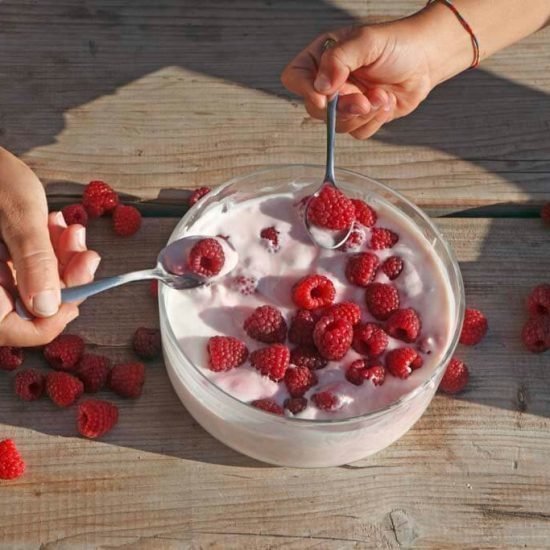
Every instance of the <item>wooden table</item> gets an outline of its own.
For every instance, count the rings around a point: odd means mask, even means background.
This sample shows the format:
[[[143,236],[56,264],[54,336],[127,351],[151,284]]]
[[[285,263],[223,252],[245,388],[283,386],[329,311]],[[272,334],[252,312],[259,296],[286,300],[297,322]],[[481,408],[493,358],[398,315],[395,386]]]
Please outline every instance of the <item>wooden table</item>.
[[[236,453],[214,440],[195,423],[176,398],[160,361],[148,366],[144,397],[134,402],[118,400],[122,415],[118,427],[100,442],[88,442],[75,436],[74,410],[58,411],[46,400],[28,405],[14,399],[9,375],[0,377],[0,438],[14,437],[28,462],[28,473],[18,482],[0,484],[0,547],[9,549],[128,548],[393,548],[542,547],[550,545],[550,355],[532,355],[523,350],[518,336],[525,317],[523,301],[531,286],[550,279],[550,234],[536,217],[537,208],[550,198],[550,33],[546,30],[436,90],[415,115],[391,125],[368,143],[343,137],[338,140],[338,165],[366,173],[401,191],[432,214],[461,260],[469,304],[487,312],[491,333],[478,348],[459,351],[473,373],[468,390],[458,398],[438,396],[415,427],[395,445],[362,463],[326,470],[298,470],[264,466]],[[0,141],[31,165],[46,184],[52,209],[75,199],[90,178],[106,179],[148,215],[139,234],[128,240],[114,239],[105,220],[91,225],[88,240],[104,256],[99,276],[151,263],[183,211],[186,188],[215,184],[267,164],[318,163],[323,159],[323,129],[306,115],[299,101],[280,87],[279,72],[296,51],[318,32],[359,20],[376,21],[411,13],[422,3],[411,0],[337,0],[148,1],[6,0],[0,3]],[[128,342],[136,326],[156,326],[157,310],[144,285],[120,290],[89,301],[71,329],[83,335],[89,348],[118,359],[130,357]],[[41,365],[40,355],[30,352],[26,364]]]

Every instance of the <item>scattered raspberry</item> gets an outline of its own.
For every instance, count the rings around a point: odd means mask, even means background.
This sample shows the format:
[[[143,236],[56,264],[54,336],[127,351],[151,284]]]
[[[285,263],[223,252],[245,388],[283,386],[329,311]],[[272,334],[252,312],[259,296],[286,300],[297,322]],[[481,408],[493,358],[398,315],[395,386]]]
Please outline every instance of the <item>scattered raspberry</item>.
[[[353,224],[355,217],[355,208],[351,200],[345,196],[342,192],[330,185],[326,185],[322,189],[317,197],[312,198],[309,204],[308,213],[308,221],[314,225],[332,230],[342,230],[347,229]]]
[[[526,348],[533,353],[540,353],[545,351],[550,348],[550,316],[538,316],[530,319],[526,322],[522,330],[521,337]]]
[[[18,368],[23,362],[24,358],[23,349],[21,348],[9,346],[0,346],[0,370],[12,371]]]
[[[82,338],[76,335],[68,334],[62,334],[46,345],[43,351],[44,356],[49,365],[56,370],[65,371],[71,371],[75,369],[84,351],[85,344]]]
[[[399,308],[400,301],[398,292],[396,288],[388,284],[382,283],[371,283],[366,287],[365,298],[367,307],[372,316],[379,320],[387,320],[391,314]]]
[[[386,367],[393,376],[404,379],[408,378],[412,371],[421,367],[422,367],[423,363],[422,357],[412,348],[406,347],[391,350],[386,357]]]
[[[294,415],[298,414],[307,408],[308,401],[307,398],[301,397],[291,398],[286,399],[284,403],[284,407]]]
[[[371,239],[369,243],[369,248],[376,250],[391,248],[397,243],[399,239],[398,235],[394,232],[388,229],[382,228],[372,228]]]
[[[298,367],[305,367],[311,370],[318,370],[327,366],[328,362],[326,359],[321,356],[316,348],[312,346],[299,346],[291,350],[290,363]]]
[[[89,393],[93,393],[97,392],[103,388],[107,381],[111,366],[111,362],[107,357],[93,354],[84,354],[81,359],[77,367],[76,374],[83,383],[85,392]]]
[[[439,390],[449,394],[455,394],[461,392],[467,384],[469,377],[468,367],[461,361],[453,357],[450,362],[440,383]]]
[[[67,407],[73,404],[82,394],[84,389],[81,381],[74,376],[66,372],[50,372],[46,377],[46,393],[54,403],[60,407]]]
[[[211,191],[212,190],[208,187],[201,187],[194,190],[193,190],[188,200],[188,204],[190,208],[192,206],[196,203]]]
[[[91,181],[84,190],[83,194],[82,203],[90,218],[96,218],[113,211],[119,202],[118,195],[109,185],[102,181]]]
[[[541,212],[541,218],[543,222],[544,223],[549,226],[550,226],[550,203],[547,203],[542,207]]]
[[[140,228],[142,220],[141,213],[135,207],[127,205],[118,205],[113,212],[112,224],[113,230],[117,235],[126,237],[134,235]]]
[[[204,277],[212,277],[220,273],[225,261],[225,255],[221,244],[214,238],[207,238],[199,241],[192,247],[188,257],[188,266],[191,272]]]
[[[287,333],[287,324],[280,311],[273,307],[268,305],[264,305],[255,309],[255,311],[244,321],[244,329],[251,338],[264,343],[284,343]]]
[[[356,254],[349,257],[346,267],[345,274],[349,282],[355,285],[364,287],[373,281],[375,276],[378,265],[378,259],[374,254],[367,252],[364,253]]]
[[[279,236],[279,231],[274,227],[273,226],[262,229],[260,233],[260,236],[266,245],[268,249],[268,251],[272,252],[276,252],[280,249]]]
[[[252,276],[239,275],[232,280],[232,286],[235,290],[243,295],[251,295],[255,293],[258,284],[258,280]]]
[[[482,312],[476,309],[466,309],[461,333],[459,341],[461,344],[468,345],[475,345],[481,341],[487,332],[488,328],[488,324],[487,320]]]
[[[116,365],[111,369],[108,381],[109,388],[117,394],[123,397],[132,398],[136,398],[140,397],[145,380],[145,369],[143,364],[138,362],[126,363]]]
[[[118,407],[107,401],[95,399],[89,399],[79,404],[77,414],[77,428],[79,433],[83,436],[89,438],[98,438],[110,431],[116,424],[118,420]]]
[[[527,305],[529,313],[533,316],[544,315],[550,315],[550,284],[542,284],[535,287],[530,293],[527,300]]]
[[[312,371],[307,368],[302,366],[303,367],[292,367],[287,369],[284,378],[285,384],[291,397],[301,397],[312,387],[317,383],[317,376]]]
[[[251,405],[254,407],[273,414],[280,415],[284,415],[284,411],[282,407],[281,407],[274,401],[270,399],[260,399],[251,402]]]
[[[383,385],[385,378],[385,368],[381,365],[377,364],[377,365],[368,366],[365,360],[360,359],[353,362],[346,371],[346,379],[351,383],[358,386],[363,384],[365,380],[370,380],[374,386],[378,386]]]
[[[15,377],[15,392],[19,398],[25,401],[31,401],[39,399],[43,393],[45,385],[45,377],[38,371],[34,369],[27,369],[17,373]]]
[[[360,324],[354,328],[354,331],[352,345],[354,350],[363,355],[373,358],[377,357],[385,351],[389,341],[388,336],[381,326],[375,323],[367,323],[363,324]]]
[[[421,321],[416,311],[410,308],[396,310],[392,313],[386,323],[386,327],[385,329],[389,336],[408,343],[415,342],[419,336],[421,328]]]
[[[208,340],[209,369],[215,372],[226,371],[237,367],[241,365],[247,360],[249,352],[245,344],[236,338],[225,336],[214,336]]]
[[[313,313],[308,310],[302,309],[297,311],[297,312],[291,321],[288,335],[290,342],[300,345],[308,346],[313,345],[313,332],[316,323],[316,319]]]
[[[21,477],[25,471],[25,464],[12,439],[7,439],[0,442],[0,479],[5,480],[12,480]]]
[[[329,391],[323,391],[313,395],[312,400],[316,407],[322,410],[328,411],[332,411],[337,410],[340,406],[340,401],[337,396],[333,393]]]
[[[350,322],[342,318],[336,319],[331,316],[324,316],[317,323],[314,330],[314,342],[320,354],[325,358],[329,360],[339,360],[343,358],[351,346],[353,335],[353,328]]]
[[[331,280],[324,276],[320,275],[309,275],[299,280],[294,286],[292,292],[292,298],[294,303],[300,308],[310,310],[330,305],[334,302],[335,296],[335,288]]]
[[[391,256],[384,261],[381,268],[382,270],[390,280],[395,280],[401,273],[403,269],[404,265],[403,260],[398,256]]]
[[[151,360],[160,356],[162,347],[161,344],[161,335],[159,330],[155,328],[150,328],[140,327],[135,331],[132,344],[135,352],[141,359]]]
[[[150,281],[149,290],[150,296],[157,300],[158,296],[159,281],[155,279],[154,279]]]
[[[78,224],[83,226],[87,226],[88,222],[88,215],[83,205],[81,204],[70,204],[72,205],[65,206],[62,210],[62,214],[67,225]]]
[[[361,224],[366,227],[370,227],[374,226],[377,220],[377,215],[374,209],[369,206],[365,201],[358,199],[351,199],[355,209],[355,219]]]
[[[365,230],[360,227],[354,227],[348,236],[345,242],[341,245],[340,249],[345,252],[353,251],[359,249],[365,243],[366,239],[366,234]]]
[[[336,319],[342,318],[347,320],[353,325],[359,323],[361,316],[361,311],[360,307],[356,304],[352,302],[342,302],[328,307],[324,312],[323,310],[323,316],[329,315]]]
[[[250,362],[256,369],[260,371],[262,375],[270,377],[273,381],[279,381],[283,378],[289,365],[290,353],[289,348],[282,344],[274,344],[272,345],[252,352],[250,356]]]

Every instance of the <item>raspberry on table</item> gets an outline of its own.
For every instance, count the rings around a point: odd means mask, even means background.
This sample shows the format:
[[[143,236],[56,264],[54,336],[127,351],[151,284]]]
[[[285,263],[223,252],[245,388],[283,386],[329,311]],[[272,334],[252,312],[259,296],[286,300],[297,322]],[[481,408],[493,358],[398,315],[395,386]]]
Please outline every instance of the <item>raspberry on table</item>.
[[[15,370],[23,363],[24,357],[24,353],[22,348],[10,346],[0,346],[0,370],[11,371]]]
[[[370,227],[374,226],[377,220],[377,215],[375,210],[371,207],[364,201],[359,199],[351,199],[355,209],[355,217],[356,221],[366,227]]]
[[[373,317],[379,320],[387,320],[391,314],[399,308],[400,304],[399,294],[396,288],[390,284],[374,282],[367,285],[365,292],[365,299],[367,308]]]
[[[414,348],[407,347],[392,349],[386,356],[386,367],[393,376],[403,379],[408,378],[412,371],[423,366],[423,359]]]
[[[469,373],[468,368],[463,362],[458,359],[453,357],[450,362],[440,383],[439,390],[445,393],[454,394],[461,392],[467,385],[469,378]]]
[[[321,356],[329,360],[338,360],[342,359],[351,347],[353,336],[353,328],[350,322],[342,318],[336,319],[331,316],[323,316],[317,323],[314,330],[314,342]]]
[[[215,372],[227,371],[244,364],[248,357],[249,353],[245,343],[235,337],[223,336],[214,336],[209,339],[207,347],[209,358],[209,369]]]
[[[16,374],[14,382],[16,395],[23,401],[33,401],[39,399],[43,394],[45,386],[45,378],[43,374],[34,369],[30,368],[21,371]]]
[[[192,272],[203,277],[212,277],[218,275],[222,269],[225,262],[225,256],[222,245],[214,238],[206,238],[199,241],[192,247],[188,257],[188,269]]]
[[[328,307],[324,312],[323,310],[323,316],[330,315],[336,319],[343,318],[350,322],[353,325],[357,325],[360,321],[361,315],[361,311],[360,307],[356,304],[352,302],[341,302]]]
[[[334,285],[330,279],[322,275],[308,275],[299,280],[294,286],[292,290],[292,297],[293,301],[299,308],[311,310],[331,305],[334,301],[336,292]]]
[[[312,387],[317,384],[317,376],[311,370],[306,367],[294,366],[296,367],[291,367],[286,370],[284,378],[284,382],[291,397],[301,397]]]
[[[384,261],[381,267],[382,270],[391,281],[395,280],[401,273],[404,267],[404,263],[401,257],[397,256],[391,256]]]
[[[285,400],[284,404],[284,408],[286,409],[294,415],[298,414],[307,408],[308,402],[307,398],[303,397],[298,397],[294,398],[289,398]]]
[[[327,366],[328,360],[321,356],[316,348],[313,346],[298,346],[291,351],[290,360],[291,364],[298,367],[305,367],[311,370],[318,370]]]
[[[522,330],[521,337],[523,343],[528,350],[534,353],[541,353],[549,349],[550,349],[550,316],[537,316],[529,319],[525,324]]]
[[[188,200],[188,203],[189,207],[193,206],[195,204],[201,199],[209,193],[210,193],[211,189],[208,187],[201,187],[192,191],[192,192]]]
[[[251,338],[264,343],[282,343],[286,340],[287,330],[287,325],[285,320],[279,310],[269,305],[257,307],[254,311],[244,322],[244,330]]]
[[[135,207],[128,205],[120,205],[115,208],[112,217],[112,224],[113,230],[117,235],[127,237],[134,235],[141,227],[142,219],[141,213]]]
[[[372,229],[371,238],[369,244],[369,248],[376,250],[380,250],[384,249],[391,248],[398,242],[399,238],[397,234],[391,230],[384,228],[378,228],[376,227]]]
[[[90,182],[85,188],[83,194],[82,203],[87,212],[89,217],[96,218],[113,211],[119,203],[119,199],[117,194],[109,185],[102,181],[96,180]]]
[[[254,294],[256,292],[258,281],[255,277],[251,276],[242,275],[238,275],[232,280],[231,284],[232,288],[241,294],[246,296]]]
[[[550,202],[544,205],[541,210],[541,218],[543,222],[544,223],[549,226],[550,226]]]
[[[55,404],[60,407],[67,407],[73,404],[82,394],[84,389],[83,384],[80,380],[67,372],[58,371],[48,373],[46,377],[46,393]]]
[[[267,376],[273,380],[278,381],[283,379],[289,365],[290,357],[290,352],[287,346],[278,343],[267,347],[256,350],[250,354],[250,361],[253,367],[257,369],[262,375]]]
[[[135,362],[125,363],[115,365],[110,371],[108,381],[108,388],[120,396],[128,398],[136,398],[140,397],[145,380],[145,368],[143,363]]]
[[[154,359],[160,356],[162,350],[161,341],[161,334],[159,329],[153,328],[139,327],[135,332],[133,336],[132,344],[134,351],[141,359],[150,360]]]
[[[291,321],[288,333],[289,341],[295,344],[308,346],[313,344],[313,332],[317,320],[314,314],[310,310],[300,309],[295,314]]]
[[[273,414],[282,416],[284,413],[284,409],[273,400],[265,398],[267,399],[259,399],[251,402],[250,404],[254,407]]]
[[[313,225],[332,230],[342,230],[350,228],[355,219],[355,207],[351,200],[344,195],[341,191],[330,185],[325,185],[321,190],[318,196],[311,199],[308,210],[308,221]]]
[[[421,328],[421,321],[416,311],[412,308],[408,308],[404,309],[399,309],[393,312],[387,320],[385,329],[388,335],[392,337],[407,343],[415,342],[419,336]]]
[[[550,284],[540,284],[532,289],[527,300],[527,308],[531,316],[546,315],[550,315]]]
[[[374,280],[379,261],[375,254],[369,252],[365,252],[350,256],[347,262],[345,271],[346,277],[350,283],[358,286],[365,287]]]
[[[12,439],[7,439],[0,441],[0,480],[13,480],[22,476],[25,471],[26,467],[25,463]]]
[[[365,243],[366,239],[366,233],[364,229],[356,225],[351,231],[346,240],[340,247],[339,249],[346,252],[357,250]]]
[[[459,341],[461,344],[468,345],[476,345],[481,341],[487,332],[488,328],[488,323],[486,318],[480,310],[468,308],[465,312],[464,320]]]
[[[71,334],[61,334],[51,342],[45,346],[43,353],[46,360],[50,366],[54,369],[62,371],[74,371],[84,352],[85,343],[81,337]]]
[[[62,209],[62,214],[67,225],[79,224],[86,227],[88,223],[88,215],[83,205],[78,203],[79,204],[73,204],[66,206]]]
[[[93,354],[84,354],[77,365],[76,374],[83,383],[85,392],[89,393],[93,393],[97,392],[103,388],[107,381],[111,367],[111,360],[104,356]]]
[[[119,414],[117,406],[105,400],[93,399],[88,399],[78,404],[77,417],[77,428],[79,433],[85,437],[94,439],[100,437],[110,431],[117,423]]]
[[[365,323],[357,325],[354,329],[352,344],[353,349],[360,354],[373,358],[380,356],[386,349],[389,341],[388,336],[381,326],[375,323]]]
[[[312,396],[312,400],[314,404],[318,409],[326,411],[334,411],[340,408],[341,404],[340,400],[337,395],[336,395],[330,391],[322,391],[317,393]]]
[[[260,236],[261,238],[266,244],[268,251],[272,252],[276,252],[280,249],[279,236],[279,231],[273,226],[261,229]]]

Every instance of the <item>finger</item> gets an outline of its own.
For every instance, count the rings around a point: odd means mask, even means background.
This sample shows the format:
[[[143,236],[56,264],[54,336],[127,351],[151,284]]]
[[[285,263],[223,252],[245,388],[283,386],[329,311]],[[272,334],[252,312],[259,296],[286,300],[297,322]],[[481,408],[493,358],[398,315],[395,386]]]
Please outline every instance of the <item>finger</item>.
[[[374,88],[367,89],[366,95],[372,107],[373,111],[377,111],[380,110],[385,111],[389,111],[391,107],[392,103],[390,96],[390,94],[383,89],[378,87]]]
[[[86,250],[86,228],[78,224],[73,224],[67,228],[60,234],[56,251],[62,276],[64,279],[64,271],[73,256]]]
[[[355,138],[362,140],[370,138],[373,135],[387,122],[391,119],[391,112],[384,112],[375,117],[359,128],[349,133]]]
[[[15,283],[12,270],[8,264],[4,262],[0,262],[0,286],[6,289],[8,292],[13,293],[15,290]]]
[[[50,239],[55,252],[57,253],[58,246],[60,237],[63,232],[67,227],[65,220],[61,212],[51,212],[48,217],[48,228],[50,235]]]
[[[94,251],[88,250],[83,252],[78,253],[73,256],[67,265],[64,274],[64,282],[69,287],[88,283],[92,281],[99,265],[101,260],[100,256]]]
[[[10,257],[9,252],[5,244],[1,241],[0,242],[0,261],[4,262],[9,261]]]
[[[8,314],[14,310],[14,302],[13,297],[7,288],[0,286],[0,319],[4,319]]]
[[[351,93],[351,94],[340,95],[338,102],[338,113],[340,117],[361,116],[365,117],[371,113],[372,109],[370,102],[362,93]]]

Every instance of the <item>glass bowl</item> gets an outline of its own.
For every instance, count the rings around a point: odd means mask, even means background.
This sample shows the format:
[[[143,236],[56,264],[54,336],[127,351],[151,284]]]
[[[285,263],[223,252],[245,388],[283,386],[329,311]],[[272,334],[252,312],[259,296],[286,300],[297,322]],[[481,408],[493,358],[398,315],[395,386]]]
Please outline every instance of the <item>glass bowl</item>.
[[[397,440],[409,430],[425,411],[433,397],[441,378],[458,342],[464,309],[464,289],[459,267],[452,251],[435,226],[421,210],[405,198],[388,187],[360,174],[346,170],[336,170],[336,180],[348,196],[389,203],[414,222],[433,248],[450,286],[454,317],[451,321],[451,338],[441,360],[428,379],[411,391],[383,408],[352,418],[328,420],[315,420],[276,416],[253,407],[237,399],[215,385],[188,359],[179,345],[167,316],[167,300],[171,291],[161,285],[159,296],[160,318],[164,357],[169,377],[178,396],[188,411],[200,425],[214,437],[235,450],[258,460],[276,465],[296,467],[321,467],[336,466],[360,460],[381,450]],[[209,205],[238,194],[239,200],[295,189],[304,191],[316,189],[322,180],[323,166],[292,165],[268,168],[248,175],[235,178],[214,190],[189,210],[176,227],[170,240],[186,233]]]

